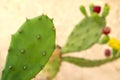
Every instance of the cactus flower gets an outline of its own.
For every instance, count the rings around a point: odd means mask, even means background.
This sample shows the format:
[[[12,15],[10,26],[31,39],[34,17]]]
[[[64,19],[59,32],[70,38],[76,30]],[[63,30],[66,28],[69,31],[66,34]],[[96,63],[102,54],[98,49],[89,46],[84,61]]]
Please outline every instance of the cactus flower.
[[[110,47],[111,47],[117,50],[120,50],[120,40],[114,39],[116,38],[111,38],[108,43]]]

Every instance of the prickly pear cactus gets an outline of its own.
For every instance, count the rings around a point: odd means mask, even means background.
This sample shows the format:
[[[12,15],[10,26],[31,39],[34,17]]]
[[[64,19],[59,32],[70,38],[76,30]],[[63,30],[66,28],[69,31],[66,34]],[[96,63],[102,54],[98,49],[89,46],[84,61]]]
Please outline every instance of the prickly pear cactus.
[[[36,74],[42,70],[42,69],[48,61],[49,58],[53,52],[55,48],[55,30],[54,25],[51,19],[49,19],[49,17],[45,15],[41,15],[43,16],[39,16],[32,19],[27,19],[26,21],[14,35],[12,35],[12,37],[9,49],[7,58],[5,67],[2,73],[2,79],[0,80],[29,80],[35,77]]]
[[[65,53],[69,52],[78,51],[84,50],[91,47],[92,45],[96,43],[103,44],[109,44],[108,46],[112,48],[110,49],[105,49],[104,54],[106,58],[102,59],[96,59],[92,60],[90,59],[77,57],[65,56],[62,57],[62,61],[66,61],[73,64],[78,66],[81,67],[89,67],[89,68],[101,66],[102,65],[116,60],[120,58],[120,48],[118,44],[119,44],[119,40],[114,38],[110,38],[109,34],[111,31],[110,27],[106,27],[105,24],[106,24],[105,19],[109,12],[109,8],[110,9],[108,5],[106,3],[103,9],[103,11],[100,17],[98,14],[99,12],[100,14],[101,7],[99,6],[94,6],[93,4],[91,5],[90,6],[90,12],[92,16],[88,16],[84,7],[85,6],[81,6],[80,8],[81,12],[85,15],[85,17],[75,28],[70,36],[69,36],[67,44],[62,48],[62,52]],[[102,32],[102,37],[101,35]]]
[[[62,59],[60,51],[61,48],[58,46],[56,46],[56,50],[55,48],[54,52],[48,62],[44,68],[41,72],[40,75],[42,76],[41,79],[42,80],[44,79],[49,80],[53,80],[53,79],[59,71],[61,64],[61,59]]]
[[[81,6],[80,9],[83,14],[84,14],[85,18],[81,21],[76,26],[68,38],[68,40],[64,47],[62,49],[62,53],[66,53],[71,52],[81,51],[89,48],[95,44],[96,43],[97,43],[102,34],[102,28],[105,27],[106,23],[106,19],[105,19],[109,11],[109,8],[106,4],[103,11],[102,16],[100,16],[97,12],[96,14],[93,10],[93,6],[95,5],[90,5],[90,8],[91,16],[88,16],[87,12],[86,11],[84,6]]]

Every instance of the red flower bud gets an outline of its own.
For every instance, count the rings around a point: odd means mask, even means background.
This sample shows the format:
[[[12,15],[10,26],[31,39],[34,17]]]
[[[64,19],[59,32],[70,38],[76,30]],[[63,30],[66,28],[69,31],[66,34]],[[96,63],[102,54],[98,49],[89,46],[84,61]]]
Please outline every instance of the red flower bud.
[[[106,35],[108,35],[111,31],[112,30],[108,27],[104,27],[102,30],[102,33]]]
[[[104,53],[106,57],[108,57],[112,54],[111,53],[110,49],[106,49]]]
[[[94,6],[93,9],[94,12],[99,13],[100,13],[101,9],[101,7],[99,6]]]

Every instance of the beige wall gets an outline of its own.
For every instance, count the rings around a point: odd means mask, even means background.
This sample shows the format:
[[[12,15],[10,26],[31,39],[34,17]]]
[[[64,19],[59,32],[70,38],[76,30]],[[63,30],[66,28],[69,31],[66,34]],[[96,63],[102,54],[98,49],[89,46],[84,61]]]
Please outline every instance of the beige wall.
[[[49,17],[54,18],[54,23],[56,28],[57,34],[57,39],[56,43],[62,46],[65,43],[68,36],[72,29],[73,29],[74,25],[78,23],[83,17],[83,16],[79,11],[79,6],[83,4],[83,6],[84,4],[87,8],[91,2],[92,3],[103,6],[106,2],[107,3],[110,5],[111,9],[109,16],[107,18],[107,25],[112,28],[111,38],[112,36],[120,39],[120,33],[119,35],[120,27],[120,4],[120,0],[0,0],[0,75],[1,73],[5,63],[5,60],[7,53],[11,36],[19,27],[25,20],[26,17],[30,18],[36,16],[40,15],[43,13],[47,14]],[[80,68],[74,65],[70,64],[66,62],[63,62],[59,72],[56,78],[56,80],[120,80],[120,60],[117,60],[117,61],[110,63],[107,64],[100,67],[90,68]],[[78,54],[79,53],[72,54],[70,55],[77,56],[93,59],[104,58],[103,52],[105,48],[109,47],[108,46],[104,46],[96,45],[90,49],[82,52]],[[39,75],[38,75],[35,80],[39,80]]]

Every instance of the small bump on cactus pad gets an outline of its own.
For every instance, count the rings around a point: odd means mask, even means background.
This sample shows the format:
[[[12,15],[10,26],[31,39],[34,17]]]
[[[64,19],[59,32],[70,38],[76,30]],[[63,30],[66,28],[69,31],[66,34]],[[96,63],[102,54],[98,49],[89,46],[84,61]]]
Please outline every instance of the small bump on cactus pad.
[[[40,72],[45,65],[48,61],[48,60],[53,52],[55,48],[55,34],[54,25],[51,19],[49,19],[49,17],[45,15],[41,15],[43,16],[39,16],[32,19],[27,19],[26,21],[12,37],[12,38],[9,49],[8,53],[5,67],[2,74],[2,79],[0,80],[29,80],[36,76],[37,73]]]

